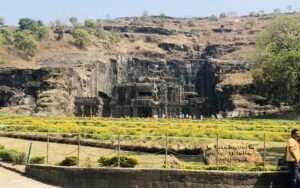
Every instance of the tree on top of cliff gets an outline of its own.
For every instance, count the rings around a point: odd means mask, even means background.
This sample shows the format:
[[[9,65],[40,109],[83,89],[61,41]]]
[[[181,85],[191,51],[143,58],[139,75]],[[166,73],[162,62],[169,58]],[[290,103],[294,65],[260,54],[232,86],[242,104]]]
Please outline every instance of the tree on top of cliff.
[[[19,21],[19,30],[22,31],[28,31],[35,35],[36,39],[40,40],[46,37],[49,32],[48,28],[45,26],[41,20],[36,20],[38,21],[28,18],[21,18]]]
[[[25,32],[19,31],[14,34],[14,45],[17,50],[19,50],[20,54],[27,58],[29,57],[33,57],[35,55],[37,48],[37,44],[33,36],[28,32]]]
[[[80,26],[80,23],[77,17],[71,17],[70,16],[69,21],[75,29],[75,27],[78,27]]]
[[[5,19],[2,17],[0,17],[0,27],[4,26],[5,24]]]
[[[97,21],[93,19],[87,19],[84,21],[84,25],[86,28],[90,28],[93,29],[97,27]]]
[[[76,28],[72,34],[73,38],[74,38],[74,42],[73,42],[75,46],[81,49],[85,49],[91,42],[91,37],[89,33],[85,30],[84,29],[80,29],[78,28],[77,30]]]
[[[254,80],[258,90],[264,95],[273,101],[280,102],[285,102],[289,104],[299,104],[300,100],[300,25],[299,21],[294,18],[288,17],[279,17],[262,32],[258,35],[257,39],[256,62],[252,69]]]

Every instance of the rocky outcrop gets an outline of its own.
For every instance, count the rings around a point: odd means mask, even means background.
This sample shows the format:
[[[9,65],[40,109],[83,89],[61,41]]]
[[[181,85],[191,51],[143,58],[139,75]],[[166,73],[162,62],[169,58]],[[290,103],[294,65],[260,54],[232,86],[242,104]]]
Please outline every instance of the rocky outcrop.
[[[0,71],[0,107],[14,109],[16,113],[26,114],[49,115],[70,115],[74,114],[75,97],[98,97],[101,102],[101,108],[102,115],[110,115],[112,105],[111,100],[115,100],[119,96],[114,93],[114,89],[118,86],[122,85],[126,86],[130,83],[147,82],[153,82],[154,79],[157,84],[167,83],[180,86],[183,88],[180,92],[182,111],[183,114],[193,114],[194,117],[207,116],[221,112],[232,111],[236,108],[232,96],[240,94],[244,94],[253,91],[251,85],[221,85],[224,74],[248,71],[245,64],[231,63],[225,63],[211,58],[195,60],[180,60],[178,59],[168,60],[157,58],[147,58],[120,56],[112,59],[108,62],[95,61],[87,63],[71,64],[73,66],[67,66],[60,68],[56,66],[34,70],[28,69],[10,69]],[[130,105],[132,101],[127,101],[126,104]]]
[[[36,70],[28,69],[23,70],[15,69],[1,70],[0,73],[0,107],[4,107],[14,109],[16,113],[27,114],[50,115],[72,115],[74,106],[72,104],[74,103],[73,98],[81,92],[81,81],[78,75],[72,69],[62,68],[44,68]]]
[[[202,55],[201,53],[201,58],[209,58],[207,57],[215,58],[219,58],[219,57],[228,53],[231,53],[239,49],[239,47],[233,44],[209,44],[203,51]]]
[[[130,33],[130,32],[135,33],[153,34],[168,35],[172,35],[176,33],[176,31],[175,30],[171,30],[160,27],[154,27],[132,26],[104,26],[103,29],[109,31],[123,32]]]
[[[184,52],[188,51],[189,47],[186,45],[181,44],[181,45],[173,43],[169,43],[163,42],[165,43],[160,43],[159,46],[161,49],[168,51],[174,51],[172,50],[181,51],[186,51]]]

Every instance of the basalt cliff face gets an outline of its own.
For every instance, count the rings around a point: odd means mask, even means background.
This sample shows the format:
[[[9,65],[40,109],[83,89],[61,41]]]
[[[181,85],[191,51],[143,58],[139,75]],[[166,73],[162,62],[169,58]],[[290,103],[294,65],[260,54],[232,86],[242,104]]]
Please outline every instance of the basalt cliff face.
[[[257,26],[248,27],[247,22],[250,18],[227,18],[217,21],[211,21],[207,19],[179,19],[164,17],[134,18],[124,18],[104,22],[102,27],[107,35],[118,35],[118,40],[114,41],[110,39],[94,39],[92,46],[85,50],[78,50],[67,43],[59,42],[49,39],[41,44],[42,48],[36,57],[29,62],[16,63],[12,60],[0,65],[0,108],[14,113],[33,115],[83,115],[116,116],[137,116],[182,117],[189,116],[198,117],[216,115],[227,117],[258,115],[274,112],[278,110],[262,97],[256,95],[250,72],[251,62],[250,53],[253,49],[255,44],[255,34],[272,19],[266,16],[260,18],[256,18]]]

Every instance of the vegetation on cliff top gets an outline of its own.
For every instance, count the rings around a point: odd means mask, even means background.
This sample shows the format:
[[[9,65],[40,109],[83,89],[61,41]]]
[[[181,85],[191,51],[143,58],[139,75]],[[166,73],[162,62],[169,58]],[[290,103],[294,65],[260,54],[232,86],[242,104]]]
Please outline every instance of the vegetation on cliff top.
[[[258,35],[257,42],[256,63],[253,68],[253,73],[254,81],[260,93],[276,103],[284,102],[291,105],[299,104],[300,100],[300,27],[300,23],[298,19],[291,17],[279,17],[271,23],[265,30]]]

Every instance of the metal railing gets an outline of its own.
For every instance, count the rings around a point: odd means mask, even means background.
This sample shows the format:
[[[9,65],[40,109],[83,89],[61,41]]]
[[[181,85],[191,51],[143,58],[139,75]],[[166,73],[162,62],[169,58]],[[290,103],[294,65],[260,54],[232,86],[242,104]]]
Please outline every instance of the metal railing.
[[[119,159],[117,167],[120,167],[120,160],[121,156],[132,156],[138,159],[139,163],[138,167],[145,168],[163,168],[220,169],[228,168],[233,169],[237,166],[250,166],[246,163],[238,163],[232,158],[237,158],[229,154],[227,163],[224,163],[221,156],[224,155],[224,150],[220,150],[223,144],[234,145],[240,143],[255,145],[261,160],[252,164],[252,170],[259,170],[263,169],[268,170],[269,165],[277,169],[278,163],[283,157],[285,153],[285,142],[276,142],[268,140],[268,133],[264,133],[263,139],[257,140],[247,140],[225,139],[215,134],[215,138],[209,137],[180,137],[170,136],[168,132],[160,136],[150,136],[144,135],[140,136],[132,135],[110,135],[106,137],[95,134],[74,133],[24,132],[1,132],[0,144],[5,145],[6,148],[19,150],[28,154],[27,162],[30,162],[30,158],[38,156],[44,156],[46,164],[56,165],[66,157],[73,156],[77,157],[78,161],[78,166],[83,167],[94,167],[98,166],[98,159],[101,157],[110,157],[115,156]],[[210,164],[205,161],[205,152],[208,145],[215,149],[214,152],[215,162]],[[19,144],[5,144],[11,142],[15,141]],[[28,150],[29,145],[31,149]]]

